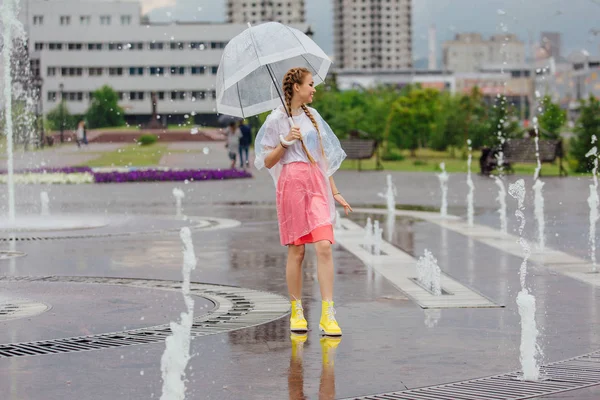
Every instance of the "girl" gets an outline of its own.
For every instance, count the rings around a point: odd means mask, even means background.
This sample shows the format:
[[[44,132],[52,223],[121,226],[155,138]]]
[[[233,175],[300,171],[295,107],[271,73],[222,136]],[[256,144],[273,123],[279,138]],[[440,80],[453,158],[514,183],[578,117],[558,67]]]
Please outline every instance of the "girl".
[[[259,132],[256,141],[256,168],[267,167],[275,182],[277,211],[281,244],[288,246],[288,256],[286,268],[286,277],[292,308],[289,328],[294,332],[307,332],[307,323],[304,317],[301,300],[302,286],[301,270],[305,252],[305,244],[314,243],[317,252],[318,276],[322,300],[322,312],[319,327],[324,335],[341,336],[342,332],[335,318],[333,295],[334,269],[331,246],[334,242],[333,227],[335,216],[335,200],[343,206],[346,214],[352,210],[337,188],[332,176],[346,156],[336,136],[315,109],[305,106],[312,102],[315,91],[313,78],[309,70],[302,68],[293,68],[287,72],[283,80],[283,89],[287,111],[291,116],[291,122],[282,106],[272,111]]]

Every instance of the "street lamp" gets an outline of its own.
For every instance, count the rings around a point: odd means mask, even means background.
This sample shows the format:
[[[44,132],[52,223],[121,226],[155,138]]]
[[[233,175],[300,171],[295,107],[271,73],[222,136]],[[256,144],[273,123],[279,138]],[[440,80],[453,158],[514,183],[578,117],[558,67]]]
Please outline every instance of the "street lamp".
[[[60,139],[61,143],[64,143],[64,85],[62,82],[59,86],[60,96]]]
[[[35,108],[36,112],[36,129],[39,129],[40,135],[39,139],[40,141],[38,146],[43,148],[45,143],[44,131],[43,108],[42,89],[43,85],[43,81],[41,77],[38,76],[34,78],[34,82],[36,93],[36,104]]]

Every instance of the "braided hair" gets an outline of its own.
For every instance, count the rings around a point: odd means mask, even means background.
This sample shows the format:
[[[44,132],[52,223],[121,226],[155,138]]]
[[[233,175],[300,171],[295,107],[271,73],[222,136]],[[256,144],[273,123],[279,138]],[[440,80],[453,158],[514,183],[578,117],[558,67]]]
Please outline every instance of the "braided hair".
[[[283,89],[287,111],[292,116],[291,101],[292,103],[294,84],[302,84],[307,74],[311,74],[309,70],[305,68],[291,68],[285,75],[283,81]],[[319,140],[323,157],[325,157],[321,134],[317,122],[307,106],[303,103],[301,106],[305,114],[308,116],[316,130]],[[309,152],[302,140],[301,141],[302,147],[308,158],[311,163],[315,163],[316,162]]]

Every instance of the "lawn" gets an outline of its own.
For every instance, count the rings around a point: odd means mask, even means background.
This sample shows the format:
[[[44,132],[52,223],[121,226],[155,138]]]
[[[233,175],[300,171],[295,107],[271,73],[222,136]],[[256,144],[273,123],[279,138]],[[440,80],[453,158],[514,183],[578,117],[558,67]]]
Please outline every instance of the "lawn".
[[[408,151],[402,151],[400,152],[404,159],[400,161],[381,161],[385,170],[394,171],[429,172],[441,172],[439,164],[445,162],[446,171],[450,173],[467,173],[467,161],[461,150],[457,150],[453,155],[449,152],[441,152],[428,149],[418,149],[415,157],[411,157]],[[558,163],[554,164],[542,164],[541,176],[559,176],[559,171]],[[529,174],[533,175],[536,165],[534,164],[514,164],[513,167],[516,174]],[[343,170],[358,170],[358,160],[345,160],[340,168]],[[473,173],[479,173],[479,158],[481,154],[479,151],[474,151],[471,169]],[[361,164],[362,170],[375,170],[376,163],[374,156],[371,160],[362,160]],[[563,159],[563,166],[568,169],[568,163]]]
[[[148,146],[142,146],[135,144],[120,148],[114,151],[102,153],[99,157],[82,164],[82,166],[97,167],[130,167],[155,166],[159,164],[161,158],[168,153],[167,144],[156,144]]]

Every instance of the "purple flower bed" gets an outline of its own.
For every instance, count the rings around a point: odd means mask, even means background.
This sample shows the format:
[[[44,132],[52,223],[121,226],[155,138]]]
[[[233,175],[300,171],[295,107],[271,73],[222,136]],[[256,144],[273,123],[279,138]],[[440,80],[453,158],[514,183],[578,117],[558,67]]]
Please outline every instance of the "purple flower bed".
[[[232,169],[230,170],[136,170],[125,172],[111,171],[113,172],[93,172],[96,183],[142,182],[173,181],[182,181],[221,180],[230,179],[249,178],[253,176],[245,170],[238,170]]]
[[[85,173],[87,172],[92,173],[92,169],[90,167],[82,166],[73,166],[75,167],[70,167],[48,168],[44,167],[31,169],[15,170],[15,174],[40,173]],[[9,172],[6,170],[0,170],[0,174],[6,174]]]

